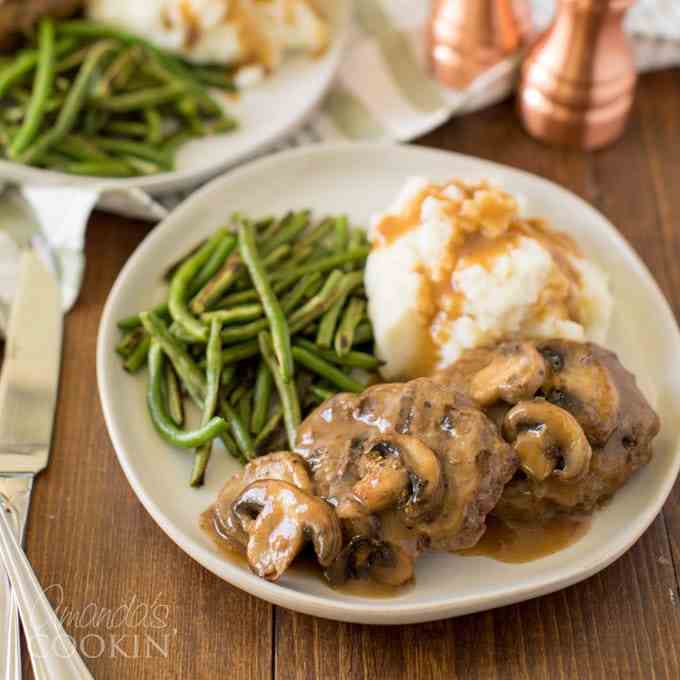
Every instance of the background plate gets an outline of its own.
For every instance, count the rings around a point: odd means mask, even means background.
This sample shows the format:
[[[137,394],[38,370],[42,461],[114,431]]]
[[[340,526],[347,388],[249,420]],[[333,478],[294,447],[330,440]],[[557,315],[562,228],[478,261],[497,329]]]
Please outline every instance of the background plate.
[[[137,496],[164,531],[187,553],[211,571],[236,586],[273,603],[308,614],[358,623],[401,624],[432,620],[487,609],[548,593],[583,579],[604,568],[629,548],[652,522],[669,493],[680,466],[680,424],[674,414],[680,399],[680,335],[669,307],[647,269],[612,225],[598,212],[576,196],[550,182],[521,171],[461,155],[413,147],[364,144],[316,147],[287,152],[255,162],[214,181],[187,201],[146,238],[119,275],[105,308],[98,338],[97,366],[99,390],[107,426],[120,462]],[[198,529],[197,516],[213,501],[226,477],[239,467],[225,455],[214,455],[206,486],[198,492],[187,487],[192,455],[169,448],[155,434],[144,407],[145,378],[125,375],[113,350],[118,337],[116,320],[154,304],[162,294],[160,282],[164,268],[210,232],[223,225],[232,211],[241,211],[255,217],[309,207],[317,214],[348,212],[353,222],[367,225],[371,214],[390,204],[408,176],[423,175],[441,181],[455,176],[470,180],[488,178],[527,198],[529,213],[549,218],[555,227],[571,233],[586,252],[607,271],[616,302],[608,344],[634,373],[661,415],[662,426],[653,461],[637,474],[594,519],[590,532],[578,542],[557,554],[522,565],[505,564],[486,558],[440,554],[424,556],[418,561],[415,586],[394,599],[369,599],[334,592],[319,579],[305,574],[287,575],[277,585],[260,580],[242,566],[228,561]]]
[[[256,86],[244,89],[236,100],[216,92],[216,97],[224,97],[228,112],[238,119],[240,127],[233,133],[208,137],[193,141],[183,146],[177,156],[177,171],[145,177],[122,179],[81,178],[0,160],[0,177],[11,182],[31,184],[53,184],[97,188],[111,190],[135,188],[158,194],[193,187],[228,167],[254,154],[288,135],[308,117],[320,102],[331,83],[338,68],[350,26],[352,7],[352,0],[320,0],[319,6],[332,25],[333,37],[330,48],[322,58],[316,60],[301,56],[288,58],[277,72]]]

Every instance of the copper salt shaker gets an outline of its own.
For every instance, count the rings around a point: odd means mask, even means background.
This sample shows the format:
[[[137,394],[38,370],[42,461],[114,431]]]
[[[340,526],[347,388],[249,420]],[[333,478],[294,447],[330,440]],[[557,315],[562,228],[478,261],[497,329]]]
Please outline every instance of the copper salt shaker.
[[[454,88],[464,88],[478,76],[517,50],[530,32],[530,13],[527,0],[435,0],[428,32],[428,52],[432,71],[436,78],[445,85]]]
[[[590,149],[602,147],[616,140],[622,133],[633,101],[636,73],[632,50],[622,25],[625,12],[635,0],[560,0],[553,24],[531,49],[523,66],[518,98],[519,113],[525,127],[535,137],[548,143]]]

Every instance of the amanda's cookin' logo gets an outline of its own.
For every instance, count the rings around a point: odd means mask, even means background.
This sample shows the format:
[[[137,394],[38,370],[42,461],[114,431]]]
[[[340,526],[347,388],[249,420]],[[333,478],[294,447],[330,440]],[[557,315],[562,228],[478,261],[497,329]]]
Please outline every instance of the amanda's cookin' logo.
[[[45,591],[65,629],[71,632],[76,639],[72,639],[74,645],[81,656],[88,659],[99,658],[141,658],[168,657],[170,647],[178,631],[169,627],[170,606],[162,602],[162,595],[158,595],[152,602],[142,602],[134,595],[114,609],[101,607],[93,601],[80,610],[74,609],[65,604],[63,587],[59,584],[48,587]],[[67,650],[62,649],[59,642],[55,639],[53,653],[60,655],[68,654]]]

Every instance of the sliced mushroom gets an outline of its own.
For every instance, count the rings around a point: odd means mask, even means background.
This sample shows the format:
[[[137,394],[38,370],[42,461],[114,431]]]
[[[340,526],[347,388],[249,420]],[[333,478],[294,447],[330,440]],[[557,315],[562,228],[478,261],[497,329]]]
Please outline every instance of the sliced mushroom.
[[[351,540],[325,572],[326,579],[333,585],[340,585],[351,579],[364,578],[369,577],[378,582],[394,586],[402,585],[413,578],[414,570],[414,559],[405,551],[397,545],[364,536],[356,536]]]
[[[544,358],[530,342],[507,342],[498,346],[494,352],[494,357],[490,363],[473,376],[470,387],[470,396],[482,407],[489,406],[501,400],[511,404],[533,397],[542,385],[546,375],[546,366]]]
[[[575,481],[583,477],[588,470],[592,453],[590,445],[580,425],[570,413],[542,399],[518,402],[507,414],[503,424],[503,435],[512,443],[519,456],[521,466],[525,473],[536,480],[542,481],[552,474],[563,481]],[[563,462],[563,468],[557,469],[560,458]]]
[[[244,471],[244,480],[246,484],[261,479],[271,479],[289,482],[303,491],[310,494],[315,493],[305,460],[298,454],[286,451],[280,451],[256,458],[248,463]]]
[[[370,513],[380,512],[396,505],[400,508],[406,520],[414,521],[435,509],[441,501],[443,490],[441,466],[436,454],[415,436],[392,433],[379,436],[368,442],[367,451],[358,462],[358,470],[361,477],[352,490],[354,495]]]
[[[258,480],[249,485],[234,502],[232,508],[235,517],[248,535],[247,556],[250,567],[258,575],[272,581],[278,580],[299,553],[306,542],[311,540],[319,563],[323,566],[328,566],[334,561],[342,547],[342,533],[339,521],[332,507],[322,499],[312,496],[286,481],[268,480]]]
[[[570,412],[580,424],[592,445],[597,447],[604,446],[616,427],[620,403],[620,396],[613,376],[607,365],[607,357],[611,354],[590,343],[578,343],[561,340],[551,340],[539,344],[538,349],[545,358],[550,367],[543,385],[543,392],[547,400]]]
[[[241,474],[236,475],[226,482],[218,497],[213,510],[222,537],[235,549],[244,549],[248,542],[248,537],[235,517],[232,508],[234,501],[248,485],[255,481],[262,479],[282,480],[290,483],[307,493],[313,494],[313,485],[308,472],[306,463],[302,457],[295,453],[285,451],[281,451],[256,458],[247,464]]]

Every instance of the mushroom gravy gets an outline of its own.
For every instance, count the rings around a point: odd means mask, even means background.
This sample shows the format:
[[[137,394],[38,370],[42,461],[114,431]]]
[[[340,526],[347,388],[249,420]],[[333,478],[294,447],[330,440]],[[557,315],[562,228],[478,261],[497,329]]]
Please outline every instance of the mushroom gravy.
[[[458,552],[464,556],[483,556],[505,563],[518,564],[537,560],[560,551],[572,545],[582,538],[591,529],[591,516],[578,517],[558,516],[540,524],[524,523],[507,524],[500,519],[493,516],[488,516],[486,532],[475,546]]]

